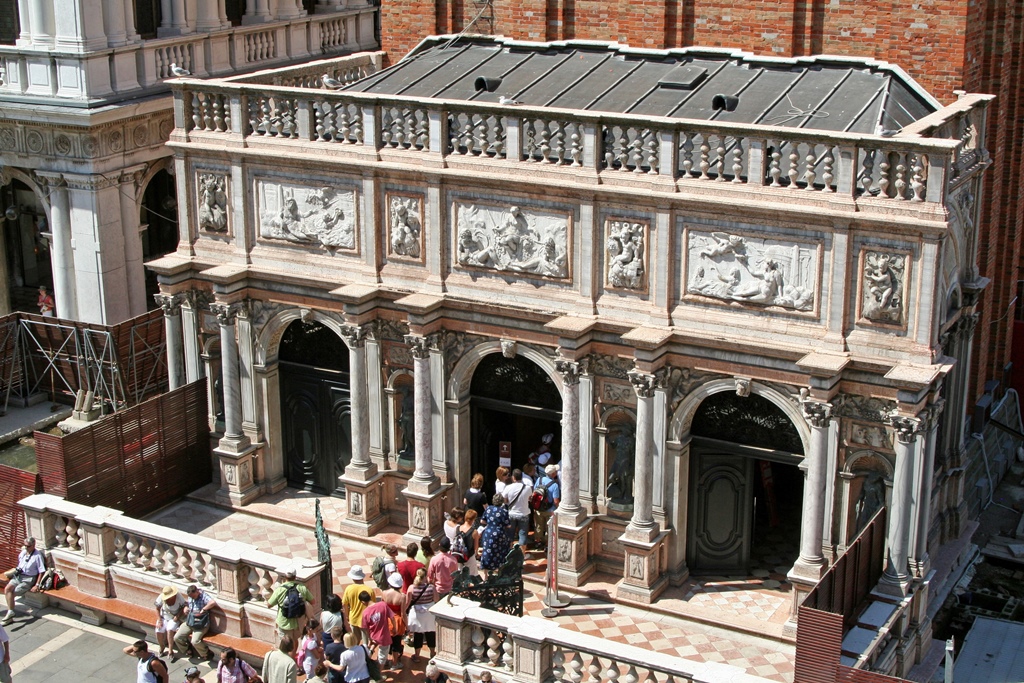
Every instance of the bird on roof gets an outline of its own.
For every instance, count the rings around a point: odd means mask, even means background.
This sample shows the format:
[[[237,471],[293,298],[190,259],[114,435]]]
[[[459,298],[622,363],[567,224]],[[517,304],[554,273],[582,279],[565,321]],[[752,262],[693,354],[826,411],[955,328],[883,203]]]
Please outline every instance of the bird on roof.
[[[509,106],[521,105],[522,102],[503,96],[499,96],[499,104]]]
[[[334,78],[327,74],[324,74],[321,79],[322,84],[325,88],[333,90],[337,90],[343,87],[344,85],[342,82]]]
[[[170,72],[176,77],[186,77],[191,75],[190,71],[178,66],[176,63],[170,63]]]

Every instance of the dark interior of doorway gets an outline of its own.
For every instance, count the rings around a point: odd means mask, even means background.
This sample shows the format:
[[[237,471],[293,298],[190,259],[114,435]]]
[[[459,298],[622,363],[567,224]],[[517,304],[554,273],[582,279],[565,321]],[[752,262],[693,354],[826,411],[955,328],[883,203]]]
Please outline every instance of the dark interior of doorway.
[[[161,170],[152,177],[144,193],[140,214],[140,222],[148,227],[142,232],[143,257],[147,261],[164,255],[176,250],[179,236],[178,231],[176,190],[174,177],[165,170]],[[154,296],[159,290],[155,273],[147,268],[145,272],[147,301],[151,309],[156,306]]]
[[[804,476],[795,464],[758,459],[754,464],[754,492],[755,498],[753,532],[750,556],[750,569],[752,576],[786,575],[799,555],[799,534],[801,522]],[[770,494],[768,488],[774,489]],[[769,480],[771,485],[765,486]]]
[[[555,456],[553,462],[557,462],[560,451],[560,433],[559,418],[555,416],[545,416],[534,411],[517,414],[515,406],[498,406],[474,399],[471,409],[474,440],[471,461],[472,473],[483,473],[485,480],[485,491],[490,499],[494,492],[495,473],[499,463],[499,442],[511,442],[512,468],[522,468],[530,453],[537,450],[545,434],[554,434],[551,451]]]

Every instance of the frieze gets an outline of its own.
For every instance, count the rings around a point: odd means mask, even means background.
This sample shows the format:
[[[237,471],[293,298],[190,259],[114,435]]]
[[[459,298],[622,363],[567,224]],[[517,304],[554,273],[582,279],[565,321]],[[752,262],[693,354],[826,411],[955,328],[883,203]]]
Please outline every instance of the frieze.
[[[882,399],[857,396],[846,394],[839,394],[831,400],[834,413],[837,417],[846,417],[874,423],[881,423],[887,421],[887,416],[897,408],[896,402]]]
[[[173,129],[173,120],[171,112],[161,115],[129,119],[87,128],[73,128],[40,124],[13,122],[0,126],[0,150],[36,156],[78,159],[97,159],[133,151],[137,149],[157,147],[164,143]]]
[[[569,278],[569,248],[571,215],[530,209],[523,210],[516,206],[503,207],[472,204],[457,204],[455,209],[456,233],[455,253],[458,264],[464,268],[520,273],[558,279]]]
[[[863,255],[861,285],[861,303],[860,314],[863,319],[880,324],[901,326],[905,324],[905,316],[906,300],[904,294],[909,256],[904,253],[896,253],[873,250],[865,250]]]
[[[614,289],[637,290],[646,290],[647,282],[646,256],[649,230],[649,224],[645,221],[636,221],[621,219],[612,219],[607,222],[606,258],[606,285]]]
[[[408,324],[404,321],[381,318],[377,320],[375,334],[380,339],[400,342],[404,342],[404,338],[409,332]]]
[[[766,306],[775,306],[800,311],[813,310],[818,279],[818,245],[719,232],[707,232],[687,230],[687,254],[686,293],[727,301]]]
[[[227,186],[227,179],[225,175],[213,173],[202,172],[197,175],[198,199],[199,204],[197,215],[200,229],[210,232],[221,233],[228,233]]]
[[[387,194],[387,204],[389,232],[388,237],[389,257],[420,262],[423,258],[423,200],[421,196],[394,194]]]
[[[414,363],[412,351],[407,345],[390,342],[385,342],[384,347],[385,351],[384,356],[386,365],[390,367],[401,368],[412,368]]]
[[[255,329],[260,329],[265,326],[270,319],[287,307],[286,305],[278,302],[255,299],[250,299],[248,307],[248,316],[251,321]]]
[[[891,431],[888,427],[882,424],[864,424],[857,422],[852,422],[849,427],[848,445],[858,445],[880,450],[892,450],[893,442]]]
[[[260,235],[264,239],[279,240],[310,245],[319,245],[331,250],[339,249],[351,251],[356,249],[356,194],[354,190],[319,186],[307,186],[262,178],[257,181]]]
[[[600,397],[602,403],[629,406],[635,406],[637,402],[637,396],[635,391],[631,385],[613,381],[602,380],[600,383]]]
[[[445,376],[449,377],[455,365],[469,349],[479,344],[487,342],[488,338],[482,336],[448,330],[442,330],[430,338],[435,348],[443,353],[445,365]]]
[[[609,377],[626,380],[629,371],[633,369],[634,363],[631,358],[622,358],[598,354],[592,354],[588,356],[589,362],[589,373],[593,375]]]

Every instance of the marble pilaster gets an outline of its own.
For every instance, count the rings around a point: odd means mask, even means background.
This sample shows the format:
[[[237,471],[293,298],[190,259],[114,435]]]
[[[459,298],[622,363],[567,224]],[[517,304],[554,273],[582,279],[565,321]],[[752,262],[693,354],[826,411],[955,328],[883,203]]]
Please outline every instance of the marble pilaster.
[[[893,481],[892,498],[888,516],[888,525],[886,539],[886,566],[879,584],[879,589],[898,595],[905,595],[911,578],[909,570],[909,559],[912,519],[912,500],[914,496],[914,470],[918,466],[920,441],[918,437],[922,429],[922,422],[919,418],[892,414],[888,420],[893,429],[896,437],[894,446],[896,463]]]
[[[164,316],[167,364],[169,388],[173,390],[185,385],[185,378],[183,348],[183,334],[181,310],[181,297],[177,295],[156,294],[155,299],[157,303],[163,310]]]
[[[826,561],[822,554],[822,537],[823,533],[829,438],[832,404],[806,400],[802,405],[804,415],[811,427],[810,453],[806,457],[806,477],[803,494],[800,541],[800,554],[790,573],[790,578],[813,582],[820,579],[826,568]]]

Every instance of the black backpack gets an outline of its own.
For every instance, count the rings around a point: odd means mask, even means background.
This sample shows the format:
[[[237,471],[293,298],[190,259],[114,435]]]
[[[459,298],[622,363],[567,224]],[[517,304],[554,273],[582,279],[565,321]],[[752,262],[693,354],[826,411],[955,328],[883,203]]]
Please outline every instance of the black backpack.
[[[170,677],[169,674],[169,670],[165,661],[152,654],[147,661],[147,668],[148,672],[153,674],[156,676],[158,683],[163,683],[164,679],[153,669],[153,664],[154,660],[158,662],[163,666],[163,670],[167,676],[166,680],[169,681]]]
[[[297,618],[305,615],[306,610],[305,605],[305,601],[294,583],[286,584],[287,590],[283,601],[281,605],[281,614],[286,618]]]

